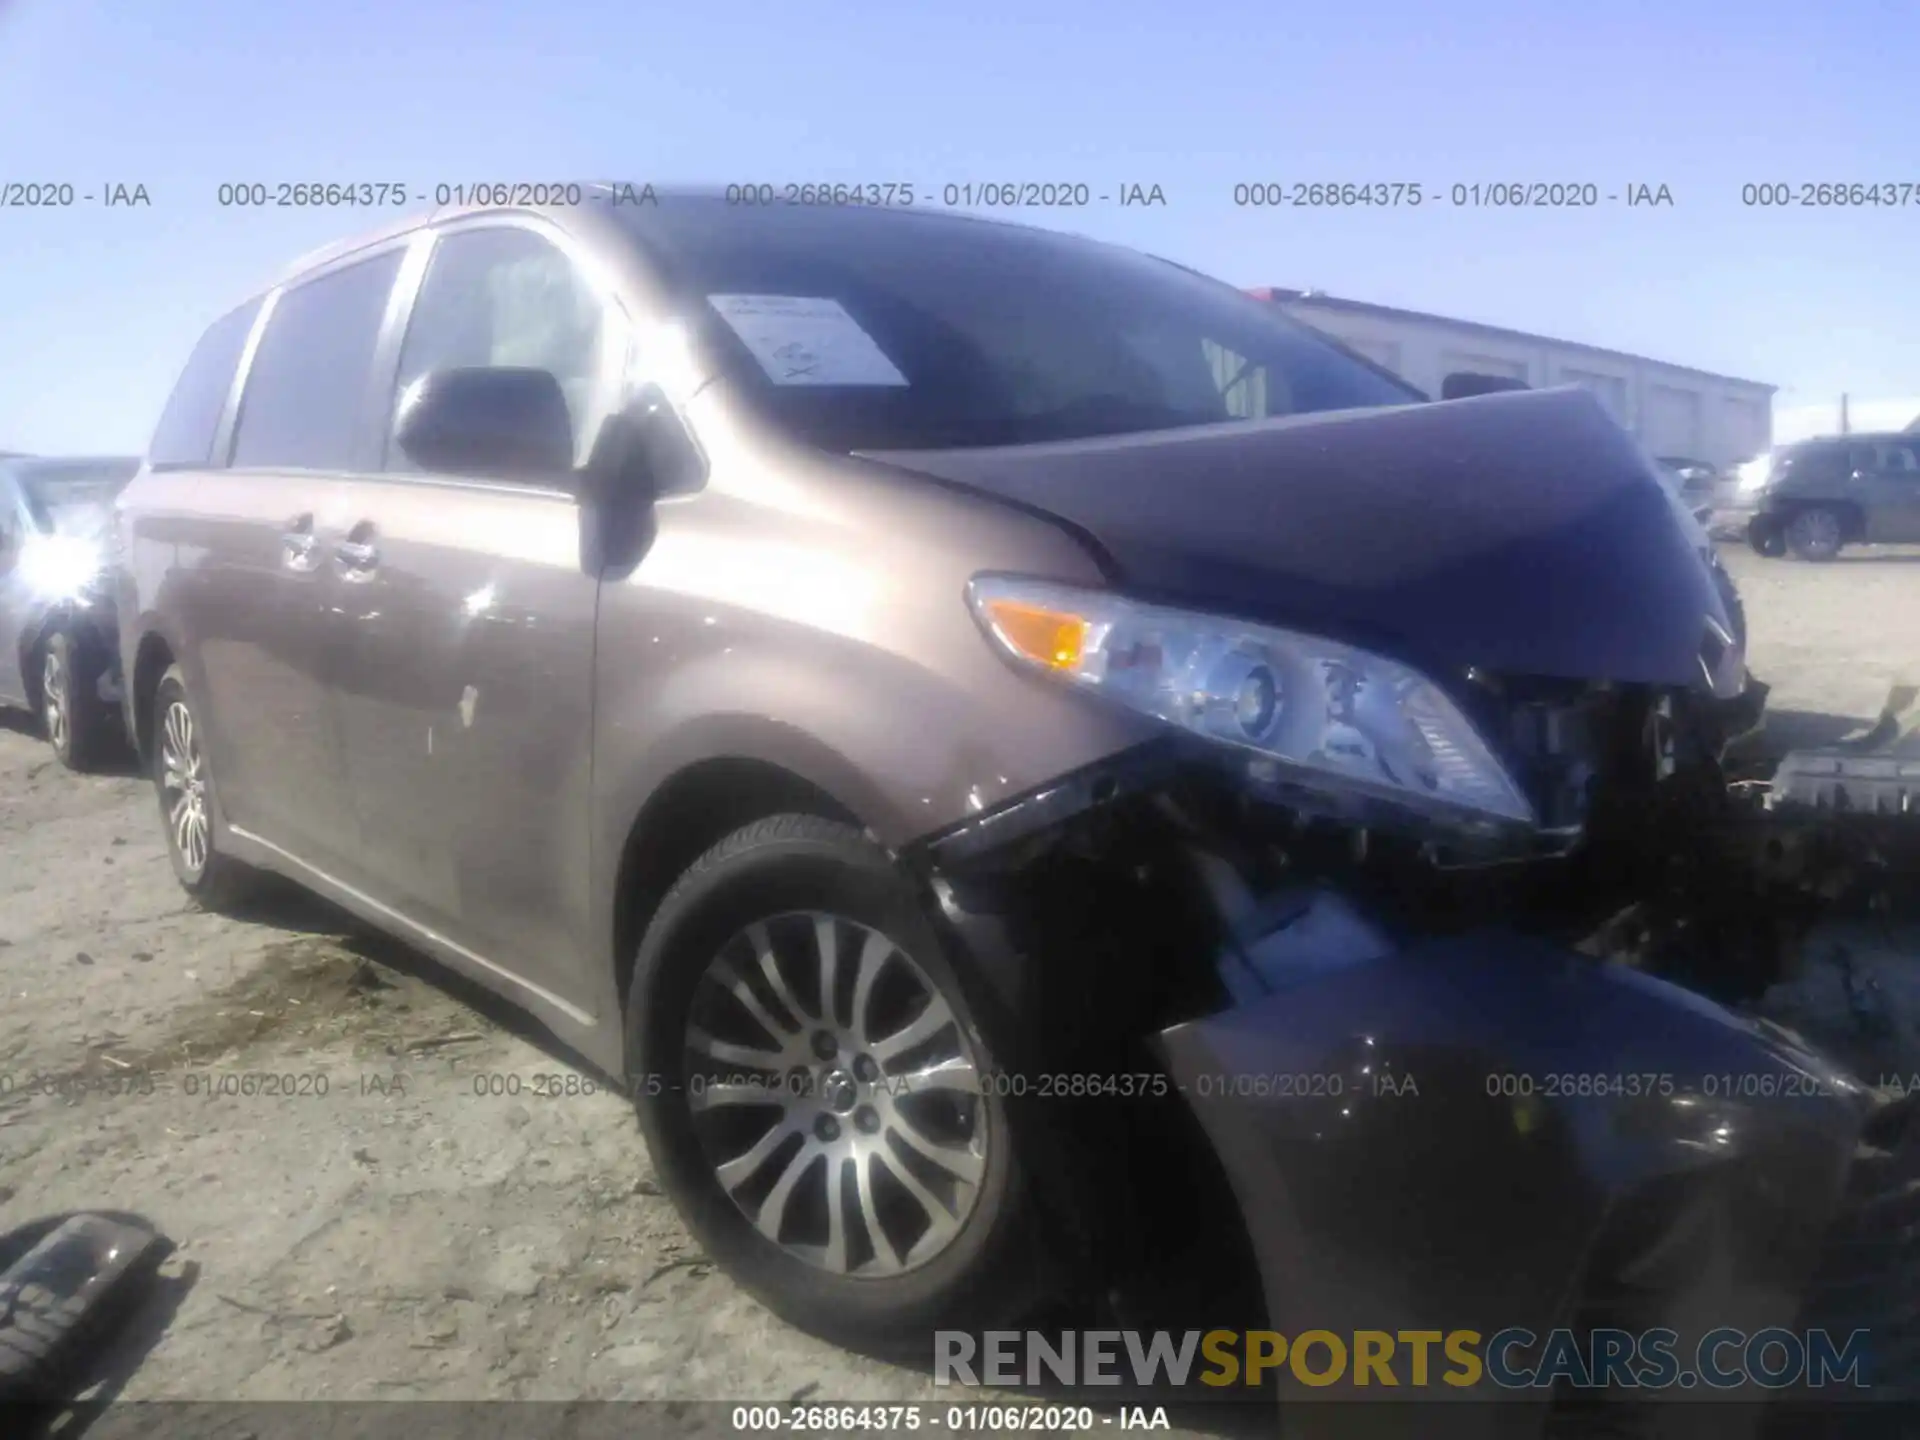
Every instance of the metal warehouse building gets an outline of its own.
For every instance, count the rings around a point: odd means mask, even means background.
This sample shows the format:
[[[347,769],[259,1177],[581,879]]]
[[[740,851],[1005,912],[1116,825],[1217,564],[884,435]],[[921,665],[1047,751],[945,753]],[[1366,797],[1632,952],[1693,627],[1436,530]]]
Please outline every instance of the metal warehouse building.
[[[1478,323],[1332,297],[1318,291],[1260,288],[1250,291],[1390,369],[1434,397],[1443,395],[1448,376],[1461,373],[1504,377],[1538,388],[1575,384],[1593,391],[1607,409],[1655,455],[1695,459],[1725,468],[1760,455],[1771,447],[1773,386],[1568,341]]]

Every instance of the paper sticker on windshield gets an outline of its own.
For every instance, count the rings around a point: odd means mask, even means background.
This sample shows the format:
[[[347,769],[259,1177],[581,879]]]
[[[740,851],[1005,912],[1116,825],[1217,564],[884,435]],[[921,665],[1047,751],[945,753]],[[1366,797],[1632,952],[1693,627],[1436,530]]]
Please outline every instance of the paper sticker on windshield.
[[[906,386],[909,382],[872,339],[835,299],[756,295],[711,295],[708,301],[741,339],[774,383],[781,385]]]

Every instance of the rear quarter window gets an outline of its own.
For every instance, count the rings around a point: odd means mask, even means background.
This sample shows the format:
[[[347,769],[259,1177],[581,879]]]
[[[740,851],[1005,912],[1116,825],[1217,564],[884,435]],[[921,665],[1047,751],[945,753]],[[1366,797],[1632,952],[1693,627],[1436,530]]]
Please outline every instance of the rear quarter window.
[[[239,360],[263,300],[257,297],[213,323],[196,344],[164,408],[149,445],[148,462],[155,468],[203,467],[211,463],[213,445]]]
[[[368,447],[369,401],[373,362],[391,292],[404,252],[397,246],[375,256],[300,282],[285,290],[270,316],[250,367],[240,405],[231,461],[233,466],[347,471],[363,467]]]

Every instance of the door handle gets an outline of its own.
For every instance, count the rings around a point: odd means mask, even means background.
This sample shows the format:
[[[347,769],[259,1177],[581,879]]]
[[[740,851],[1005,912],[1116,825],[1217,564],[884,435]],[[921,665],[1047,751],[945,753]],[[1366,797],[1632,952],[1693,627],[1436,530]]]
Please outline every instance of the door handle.
[[[291,519],[281,537],[283,563],[289,568],[300,571],[312,570],[316,562],[314,555],[318,540],[313,531],[313,520],[309,513]]]
[[[377,548],[371,542],[344,540],[337,543],[334,549],[336,559],[343,568],[354,571],[370,571],[377,565],[379,557]]]

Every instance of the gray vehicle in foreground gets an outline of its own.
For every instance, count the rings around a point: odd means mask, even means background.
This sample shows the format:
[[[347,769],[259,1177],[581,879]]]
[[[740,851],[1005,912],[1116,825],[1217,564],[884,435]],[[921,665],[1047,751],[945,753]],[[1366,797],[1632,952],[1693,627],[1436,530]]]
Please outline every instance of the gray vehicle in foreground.
[[[122,740],[117,633],[110,580],[113,497],[141,466],[138,457],[59,458],[0,456],[0,703],[34,711],[58,759],[70,768],[87,769],[111,755]]]
[[[1255,300],[1180,267],[1074,237],[907,209],[773,207],[587,186],[578,206],[442,212],[330,250],[214,323],[192,354],[122,506],[121,642],[129,706],[182,885],[210,906],[237,903],[260,868],[293,877],[512,999],[633,1095],[659,1177],[708,1252],[785,1317],[854,1345],[927,1349],[930,1329],[1004,1325],[1052,1296],[1176,1311],[1193,1276],[1189,1323],[1378,1330],[1779,1325],[1831,1293],[1858,1309],[1909,1262],[1869,1246],[1819,1268],[1846,1189],[1901,1184],[1897,1118],[1876,1090],[1743,1008],[1779,975],[1721,754],[1747,698],[1743,640],[1699,532],[1633,440],[1577,389],[1435,401]],[[1539,1433],[1557,1402],[1552,1386],[1520,1397],[1501,1433]]]
[[[1775,450],[1767,477],[1754,498],[1756,512],[1748,523],[1749,542],[1759,554],[1775,557],[1789,553],[1811,561],[1831,560],[1849,543],[1920,543],[1920,434],[1894,432],[1826,437],[1788,445]]]

